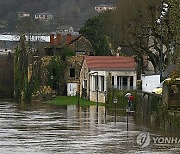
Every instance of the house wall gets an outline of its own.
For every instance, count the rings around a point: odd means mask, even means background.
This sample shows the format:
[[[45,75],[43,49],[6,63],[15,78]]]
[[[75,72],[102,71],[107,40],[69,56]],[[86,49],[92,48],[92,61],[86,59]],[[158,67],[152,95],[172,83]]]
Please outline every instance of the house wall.
[[[105,102],[105,94],[102,92],[98,92],[98,96],[96,91],[90,91],[90,101],[97,102],[97,96],[98,98],[98,102],[106,103]]]
[[[80,78],[81,74],[80,76],[82,66],[83,58],[82,56],[73,56],[69,58],[68,57],[67,64],[66,78],[67,80],[67,94],[70,96],[74,96],[80,92],[81,91],[83,90],[79,88],[81,87],[80,85],[81,81],[80,83]],[[75,73],[74,71],[75,75],[74,73],[75,76],[73,76],[75,77],[71,76],[70,71],[70,69],[74,69]],[[74,90],[71,90],[72,89]]]
[[[108,72],[104,71],[90,71],[89,74],[89,93],[88,91],[90,101],[98,102],[102,102],[105,103],[105,99],[107,88],[107,78]],[[101,83],[103,82],[101,82],[102,78],[100,77],[104,77],[104,88],[103,90],[101,89],[102,85]],[[96,79],[98,75],[98,91],[97,89],[95,81],[95,77]]]
[[[72,42],[69,46],[71,49],[72,50],[76,52],[76,55],[87,55],[94,54],[94,52],[91,44],[89,40],[87,40],[84,36],[80,36],[76,41]]]
[[[89,87],[89,72],[88,74],[89,71],[87,67],[87,65],[85,61],[84,61],[82,65],[82,67],[80,73],[80,94],[81,98],[83,96],[86,98],[88,98],[89,94],[89,89],[88,91]],[[85,79],[87,82],[87,88],[86,86],[85,88],[83,83]],[[86,94],[83,93],[84,91],[85,93]]]
[[[82,65],[83,57],[81,56],[73,56],[69,58],[68,57],[67,64],[67,73],[66,71],[67,81],[70,82],[79,82],[80,78],[80,74]],[[74,77],[70,76],[70,69],[75,69],[75,75]]]

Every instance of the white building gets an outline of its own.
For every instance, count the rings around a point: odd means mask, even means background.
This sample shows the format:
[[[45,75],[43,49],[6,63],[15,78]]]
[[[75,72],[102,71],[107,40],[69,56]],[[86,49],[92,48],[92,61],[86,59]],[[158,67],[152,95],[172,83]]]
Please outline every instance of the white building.
[[[18,18],[19,20],[26,17],[30,17],[30,13],[24,12],[18,12]]]
[[[74,30],[72,26],[67,26],[64,25],[57,27],[57,32],[59,32],[63,34],[64,33],[72,33],[70,34],[74,33]]]
[[[125,57],[119,56],[121,57],[111,56],[86,56],[83,63],[80,75],[81,75],[80,80],[80,89],[81,87],[80,92],[81,96],[85,94],[82,93],[86,91],[87,97],[88,98],[92,101],[97,102],[95,101],[101,102],[105,102],[106,95],[107,89],[108,87],[120,89],[118,90],[126,90],[135,89],[136,87],[137,74],[136,73],[136,65],[135,61],[133,57]]]
[[[41,20],[44,21],[48,21],[52,20],[53,16],[52,14],[48,13],[37,13],[39,14],[35,14],[35,19]]]
[[[158,74],[145,74],[141,76],[142,84],[142,91],[147,92],[151,92],[160,85],[160,75]]]
[[[116,9],[116,7],[112,5],[97,5],[96,7],[95,5],[95,10],[99,13],[110,10],[112,10]]]
[[[30,39],[30,41],[34,42],[38,41],[39,42],[50,42],[50,37],[49,35],[45,35],[38,34],[34,35],[31,35],[29,39],[29,36],[27,35],[25,35],[27,41]],[[0,34],[0,41],[14,42],[18,42],[19,41],[21,36],[17,34]]]
[[[17,34],[12,35],[10,34],[0,34],[0,54],[6,54],[13,52],[14,52],[14,50],[17,46],[20,40],[20,38],[21,36]],[[26,39],[26,41],[29,41],[30,39],[31,44],[31,48],[35,50],[35,49],[39,48],[40,45],[42,47],[47,46],[47,45],[50,41],[50,37],[49,35],[45,35],[38,34],[34,35],[30,35],[32,36],[25,35]]]
[[[0,48],[0,55],[8,55],[10,53],[14,53],[14,51],[10,49],[5,48],[4,50],[4,48]]]

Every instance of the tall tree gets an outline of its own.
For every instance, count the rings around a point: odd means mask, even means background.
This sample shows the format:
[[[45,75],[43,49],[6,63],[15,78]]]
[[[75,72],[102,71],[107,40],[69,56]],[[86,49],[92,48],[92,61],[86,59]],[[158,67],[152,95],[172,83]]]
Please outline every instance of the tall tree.
[[[33,91],[31,83],[28,80],[28,60],[29,50],[27,48],[25,36],[22,36],[20,40],[19,46],[16,48],[14,60],[14,97],[16,101],[24,100],[25,101],[31,101],[32,89]]]
[[[180,7],[180,1],[178,0],[168,0],[169,8],[169,13],[168,18],[169,16],[168,20],[169,19],[167,23],[168,28],[171,34],[171,44],[170,48],[172,56],[172,61],[176,63],[178,63],[180,60],[180,19],[179,21],[180,17],[180,11],[179,13]]]
[[[80,29],[80,33],[84,35],[87,39],[89,39],[92,44],[93,48],[95,52],[95,55],[109,55],[111,54],[108,42],[108,36],[105,29],[106,29],[107,21],[108,15],[110,14],[106,13],[105,14],[101,14],[98,16],[92,18],[88,20],[87,21],[84,26],[84,27]]]

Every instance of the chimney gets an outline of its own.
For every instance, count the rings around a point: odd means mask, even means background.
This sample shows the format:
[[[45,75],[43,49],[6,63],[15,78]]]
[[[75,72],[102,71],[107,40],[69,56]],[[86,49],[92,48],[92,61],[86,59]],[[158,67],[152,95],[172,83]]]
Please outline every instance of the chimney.
[[[66,44],[69,44],[70,43],[72,39],[72,35],[71,34],[67,34],[66,40]]]
[[[54,44],[54,34],[50,34],[50,45],[53,46]]]
[[[59,33],[58,32],[55,42],[56,40],[55,45],[59,46],[60,44],[61,38],[61,34]]]
[[[119,52],[116,52],[116,57],[119,57]]]

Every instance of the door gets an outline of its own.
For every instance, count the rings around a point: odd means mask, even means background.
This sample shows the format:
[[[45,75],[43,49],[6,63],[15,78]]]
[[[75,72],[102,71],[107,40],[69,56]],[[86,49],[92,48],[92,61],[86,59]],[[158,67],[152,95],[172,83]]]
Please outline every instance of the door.
[[[70,96],[76,96],[77,90],[77,83],[67,83],[67,95]]]

